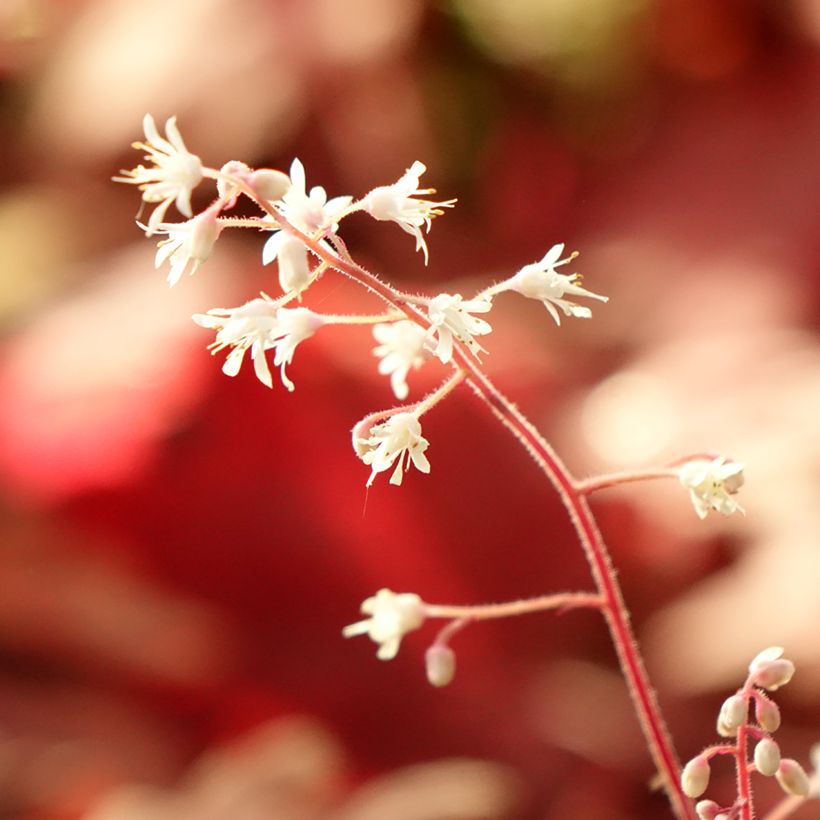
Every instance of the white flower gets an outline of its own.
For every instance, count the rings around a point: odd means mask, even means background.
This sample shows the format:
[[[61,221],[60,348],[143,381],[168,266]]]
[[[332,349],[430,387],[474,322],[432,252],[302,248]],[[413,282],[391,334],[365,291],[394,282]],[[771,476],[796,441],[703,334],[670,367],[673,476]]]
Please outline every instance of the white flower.
[[[440,202],[412,198],[421,195],[435,193],[435,188],[419,189],[420,176],[426,171],[426,165],[416,160],[399,180],[391,185],[378,187],[369,192],[361,202],[361,206],[374,218],[381,221],[395,221],[404,231],[416,237],[416,250],[423,249],[426,264],[428,260],[428,249],[421,230],[424,225],[429,233],[432,219],[444,213],[442,208],[453,207],[455,199]]]
[[[134,142],[133,147],[147,151],[145,159],[154,164],[150,168],[140,165],[132,170],[122,170],[123,177],[114,177],[115,181],[139,185],[143,200],[150,203],[160,203],[153,211],[148,221],[148,234],[152,233],[163,219],[170,204],[175,201],[177,209],[188,218],[192,217],[191,193],[203,178],[203,168],[200,158],[188,152],[177,127],[175,116],[168,119],[165,125],[167,139],[160,137],[151,114],[146,114],[143,121],[146,142]]]
[[[411,462],[421,472],[430,473],[430,464],[424,453],[430,443],[421,436],[421,426],[417,417],[411,412],[400,412],[390,417],[384,422],[371,427],[367,438],[354,439],[354,446],[359,456],[365,464],[372,467],[372,472],[367,482],[367,487],[371,486],[377,474],[386,471],[396,464],[390,479],[391,484],[398,485],[402,484],[403,472],[408,470]]]
[[[418,369],[431,354],[425,349],[426,331],[413,321],[404,320],[396,322],[376,324],[373,328],[373,336],[379,344],[372,352],[381,359],[378,366],[379,374],[390,375],[391,387],[397,399],[402,400],[407,398],[409,390],[406,380],[410,369]]]
[[[425,605],[418,595],[411,593],[397,594],[388,589],[380,589],[376,595],[365,600],[361,606],[361,612],[371,617],[343,628],[342,633],[345,638],[366,634],[379,646],[377,657],[382,660],[390,660],[396,656],[403,636],[421,626],[426,618]]]
[[[278,231],[265,243],[262,254],[263,264],[267,265],[278,258],[279,283],[284,293],[299,293],[306,288],[310,280],[310,271],[307,248],[301,241],[283,231]]]
[[[275,350],[274,365],[281,366],[281,381],[290,392],[295,389],[284,368],[291,363],[297,345],[314,334],[324,323],[324,318],[305,308],[290,309],[277,306],[276,302],[263,296],[234,309],[214,308],[206,313],[193,316],[195,322],[204,327],[217,330],[216,341],[209,346],[214,354],[226,347],[232,347],[223,367],[225,375],[234,376],[238,374],[246,351],[250,348],[256,376],[265,386],[272,387],[272,379],[266,357],[266,350]]]
[[[155,260],[155,267],[159,268],[165,261],[170,261],[170,269],[167,279],[169,286],[176,284],[191,263],[189,272],[192,276],[201,264],[207,260],[222,229],[217,217],[218,209],[210,208],[192,219],[179,224],[161,223],[155,227],[154,232],[167,234],[168,238],[159,242]]]
[[[316,185],[307,194],[305,170],[299,158],[294,158],[290,170],[290,186],[279,201],[282,213],[291,224],[303,232],[312,235],[330,230],[335,232],[339,220],[352,202],[352,196],[341,196],[328,200],[325,188]]]
[[[788,683],[795,673],[795,664],[790,660],[782,657],[784,651],[782,647],[773,646],[766,649],[759,653],[752,661],[749,666],[749,672],[753,679],[754,684],[766,690],[773,691]]]
[[[428,334],[428,344],[433,346],[435,337],[438,337],[432,352],[445,364],[452,358],[453,338],[465,344],[474,355],[478,356],[478,352],[487,352],[473,337],[489,334],[493,327],[487,322],[470,314],[475,313],[486,313],[492,308],[491,302],[485,299],[463,300],[462,295],[442,293],[430,300],[428,307],[428,314],[431,324]]]
[[[746,514],[744,510],[732,497],[744,483],[743,464],[727,460],[721,456],[711,461],[695,460],[688,462],[681,467],[678,473],[681,484],[689,490],[692,503],[698,516],[703,520],[711,508],[725,515],[729,515],[736,511]]]
[[[567,294],[574,296],[583,296],[606,302],[609,298],[591,292],[579,286],[580,277],[577,273],[568,275],[559,273],[554,268],[571,262],[577,254],[573,254],[565,259],[559,260],[564,248],[564,244],[557,244],[552,247],[540,261],[523,267],[510,279],[493,289],[496,293],[505,290],[512,290],[526,297],[540,300],[560,326],[560,316],[555,306],[562,310],[565,315],[581,318],[591,318],[591,310],[587,307],[579,305],[563,297]]]

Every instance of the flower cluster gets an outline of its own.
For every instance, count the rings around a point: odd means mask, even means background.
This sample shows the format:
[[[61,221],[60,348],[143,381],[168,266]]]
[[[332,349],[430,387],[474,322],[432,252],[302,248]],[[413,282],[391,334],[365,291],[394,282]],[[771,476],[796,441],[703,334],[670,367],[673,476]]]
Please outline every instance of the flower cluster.
[[[359,424],[354,430],[354,448],[362,461],[373,469],[366,485],[371,486],[377,474],[389,470],[395,464],[390,480],[390,484],[401,485],[404,473],[409,469],[411,463],[422,473],[430,473],[430,464],[425,454],[430,443],[421,435],[421,426],[416,414],[409,412],[399,412],[387,418],[384,422],[372,425],[364,436],[358,434]]]
[[[717,733],[726,738],[736,738],[735,745],[716,745],[706,749],[686,764],[681,775],[681,785],[685,794],[693,798],[699,798],[707,789],[711,773],[711,760],[719,755],[732,755],[738,762],[747,755],[747,740],[754,739],[753,768],[760,775],[774,777],[787,794],[805,797],[810,793],[809,777],[797,761],[781,757],[780,748],[771,736],[780,727],[780,711],[768,694],[789,682],[795,671],[793,661],[783,658],[782,647],[770,647],[758,654],[749,665],[749,673],[745,684],[722,704],[717,721]],[[733,806],[723,806],[712,800],[701,800],[695,808],[700,820],[714,820],[738,816],[739,799]],[[755,723],[749,723],[750,711],[754,708]]]

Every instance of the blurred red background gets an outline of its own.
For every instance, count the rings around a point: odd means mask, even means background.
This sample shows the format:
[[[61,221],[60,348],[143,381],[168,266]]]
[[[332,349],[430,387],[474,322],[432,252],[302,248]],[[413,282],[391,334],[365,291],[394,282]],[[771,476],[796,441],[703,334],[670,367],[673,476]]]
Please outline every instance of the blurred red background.
[[[550,438],[578,475],[663,462],[689,452],[722,451],[747,463],[746,518],[698,520],[680,487],[635,485],[594,500],[681,757],[713,741],[718,704],[742,681],[748,660],[766,645],[784,644],[799,673],[781,696],[783,752],[804,762],[820,733],[820,646],[817,642],[820,508],[820,348],[817,337],[820,173],[820,7],[812,0],[729,2],[666,0],[269,0],[4,0],[0,5],[0,322],[0,590],[0,815],[17,818],[236,818],[440,820],[667,817],[600,618],[584,612],[475,626],[457,638],[458,675],[445,691],[425,684],[422,658],[434,629],[408,636],[397,659],[382,665],[368,640],[341,640],[361,601],[383,585],[441,603],[477,603],[591,587],[563,510],[528,458],[465,390],[424,419],[433,474],[409,474],[400,490],[380,480],[366,493],[367,469],[351,453],[348,430],[366,413],[394,403],[386,381],[376,373],[369,332],[331,328],[300,348],[290,370],[297,392],[268,391],[247,372],[227,380],[189,315],[275,289],[275,271],[261,267],[261,236],[224,234],[207,265],[170,291],[153,264],[154,249],[134,225],[138,197],[109,178],[140,160],[129,147],[147,110],[159,121],[175,113],[189,148],[215,168],[230,159],[285,169],[299,155],[310,184],[356,195],[396,179],[417,158],[429,165],[426,181],[459,203],[433,226],[429,268],[399,229],[351,216],[341,231],[355,258],[408,290],[470,292],[513,273],[561,240],[583,252],[577,264],[591,290],[611,296],[590,322],[568,321],[558,330],[539,305],[497,302],[486,370]],[[379,309],[347,283],[327,276],[307,302],[318,309]],[[415,396],[442,374],[432,365],[410,379]],[[715,771],[715,796],[734,794],[729,769]],[[776,802],[777,789],[763,783],[760,806]]]

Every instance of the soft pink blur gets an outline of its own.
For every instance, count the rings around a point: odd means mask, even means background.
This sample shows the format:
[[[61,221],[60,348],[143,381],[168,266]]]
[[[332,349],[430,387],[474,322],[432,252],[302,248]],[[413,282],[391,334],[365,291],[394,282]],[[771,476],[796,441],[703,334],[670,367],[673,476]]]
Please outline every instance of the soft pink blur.
[[[355,258],[409,290],[472,292],[539,258],[556,241],[582,251],[577,266],[590,290],[611,296],[590,321],[568,320],[558,330],[540,305],[498,299],[486,370],[547,434],[578,475],[663,463],[690,452],[721,451],[747,463],[746,517],[697,519],[682,489],[670,483],[608,491],[594,501],[680,754],[687,758],[714,740],[715,712],[760,648],[784,644],[799,673],[781,694],[783,752],[804,761],[820,733],[820,595],[820,348],[816,326],[820,312],[820,15],[813,0],[756,3],[703,0],[196,0],[7,0],[0,4],[0,322],[0,589],[0,815],[18,818],[371,820],[632,819],[667,817],[601,621],[588,611],[472,627],[456,640],[459,669],[451,687],[435,692],[425,683],[422,657],[435,628],[407,637],[397,660],[380,664],[369,641],[340,638],[364,598],[383,585],[442,603],[480,603],[592,586],[562,509],[527,457],[465,390],[425,418],[432,475],[409,474],[400,490],[379,481],[366,493],[367,470],[350,451],[349,430],[365,413],[394,404],[385,379],[377,374],[368,330],[329,329],[299,348],[290,372],[298,389],[268,391],[248,372],[226,379],[190,315],[276,289],[275,272],[261,266],[262,236],[223,234],[210,261],[170,291],[153,265],[154,245],[137,229],[138,193],[109,179],[137,162],[142,116],[176,116],[189,148],[215,167],[230,159],[286,169],[295,155],[332,197],[392,182],[417,158],[429,166],[425,181],[459,203],[432,226],[429,268],[399,228],[352,216],[341,231]],[[347,282],[327,276],[307,302],[321,311],[378,310]],[[409,380],[419,395],[444,373],[432,364]],[[732,772],[715,771],[715,795],[732,796]],[[761,806],[778,798],[763,784]]]

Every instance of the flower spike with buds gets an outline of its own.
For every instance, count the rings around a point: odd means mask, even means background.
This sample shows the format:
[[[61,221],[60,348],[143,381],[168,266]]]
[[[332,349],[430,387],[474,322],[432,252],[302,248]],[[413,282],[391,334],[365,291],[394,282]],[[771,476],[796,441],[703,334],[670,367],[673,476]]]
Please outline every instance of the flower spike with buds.
[[[426,331],[414,321],[404,320],[395,322],[378,324],[373,327],[373,336],[379,344],[372,353],[380,358],[378,369],[380,374],[390,376],[391,387],[396,398],[402,401],[407,398],[409,391],[407,376],[410,369],[417,369],[432,355],[425,349]]]
[[[250,349],[257,378],[268,387],[272,387],[272,380],[266,357],[266,350],[275,349],[274,365],[281,366],[281,380],[289,391],[294,391],[294,385],[286,374],[285,367],[291,363],[298,344],[313,335],[325,322],[323,317],[305,308],[290,309],[282,307],[268,297],[263,296],[234,309],[214,308],[206,313],[193,316],[194,321],[202,327],[217,330],[216,341],[209,346],[213,354],[226,347],[232,347],[223,367],[225,375],[234,376],[238,374],[246,351]]]
[[[389,484],[401,485],[404,472],[408,471],[411,463],[422,473],[429,473],[431,468],[425,452],[430,443],[421,435],[421,426],[417,416],[411,412],[399,412],[387,418],[384,422],[371,427],[366,438],[355,436],[358,429],[354,428],[354,449],[365,464],[371,466],[372,470],[366,486],[370,487],[378,473],[386,471],[396,464],[390,479]]]
[[[146,113],[143,122],[146,142],[134,142],[133,147],[147,151],[145,159],[153,163],[152,167],[138,166],[132,170],[122,170],[123,177],[113,177],[114,181],[138,185],[144,201],[150,203],[160,203],[153,211],[148,221],[147,234],[151,234],[162,221],[170,204],[174,201],[178,210],[187,217],[192,217],[191,198],[192,190],[203,180],[203,167],[199,157],[188,152],[177,126],[175,117],[169,118],[165,125],[167,139],[160,136],[152,116]]]
[[[360,203],[360,207],[376,220],[393,222],[416,239],[416,251],[423,250],[426,265],[429,260],[428,248],[422,232],[423,226],[429,234],[432,219],[443,214],[443,208],[450,208],[456,203],[455,199],[440,202],[414,198],[420,195],[435,193],[433,188],[419,189],[420,177],[426,170],[426,165],[416,160],[400,179],[391,185],[378,187],[370,191]]]
[[[569,275],[558,273],[554,268],[567,264],[577,257],[577,251],[563,260],[559,258],[564,250],[564,243],[553,246],[540,261],[524,266],[511,278],[488,289],[485,293],[492,295],[506,291],[513,291],[529,298],[540,300],[559,326],[560,316],[556,307],[561,309],[565,315],[580,318],[590,318],[592,314],[588,307],[579,305],[565,298],[565,295],[581,296],[607,302],[609,298],[584,289],[578,283],[581,279],[580,275],[575,273]]]
[[[737,511],[745,514],[744,510],[731,496],[737,493],[744,482],[743,470],[745,466],[741,463],[729,461],[722,455],[710,461],[700,460],[689,461],[679,469],[678,474],[681,484],[689,490],[692,503],[699,518],[705,519],[709,510],[713,509],[727,516]]]
[[[167,279],[169,287],[175,285],[180,279],[190,264],[189,274],[193,275],[202,263],[207,260],[219,235],[223,228],[217,218],[221,206],[219,200],[215,205],[183,223],[159,223],[152,232],[166,234],[168,238],[159,242],[155,260],[155,267],[159,268],[165,261],[170,261],[170,269]]]
[[[424,623],[426,616],[425,605],[418,595],[411,593],[397,594],[388,589],[381,589],[372,597],[365,600],[361,606],[361,612],[371,617],[343,628],[342,633],[345,638],[366,634],[379,646],[377,657],[382,660],[389,660],[394,658],[398,652],[403,635],[417,629]]]
[[[485,313],[491,310],[491,300],[480,298],[465,301],[460,294],[442,293],[430,300],[428,306],[428,314],[431,324],[428,334],[428,340],[436,356],[446,365],[452,358],[454,338],[466,345],[472,354],[478,357],[478,352],[487,352],[473,337],[489,334],[492,330],[491,324],[470,314],[477,313]]]

